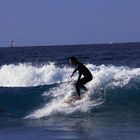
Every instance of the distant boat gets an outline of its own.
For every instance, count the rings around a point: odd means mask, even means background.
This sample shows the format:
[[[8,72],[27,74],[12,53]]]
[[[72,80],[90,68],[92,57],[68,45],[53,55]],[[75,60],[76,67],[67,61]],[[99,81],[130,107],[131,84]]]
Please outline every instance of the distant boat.
[[[107,44],[113,44],[115,42],[111,41]]]
[[[12,39],[11,44],[11,45],[9,46],[14,47],[14,39],[13,41]]]

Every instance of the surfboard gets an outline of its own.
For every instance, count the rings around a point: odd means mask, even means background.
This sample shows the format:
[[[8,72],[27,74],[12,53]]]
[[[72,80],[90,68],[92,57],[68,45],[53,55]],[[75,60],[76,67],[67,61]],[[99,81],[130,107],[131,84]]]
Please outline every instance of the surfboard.
[[[78,96],[72,96],[65,100],[64,99],[64,103],[70,103],[78,101],[84,98],[83,94],[80,98],[81,99],[77,99]]]

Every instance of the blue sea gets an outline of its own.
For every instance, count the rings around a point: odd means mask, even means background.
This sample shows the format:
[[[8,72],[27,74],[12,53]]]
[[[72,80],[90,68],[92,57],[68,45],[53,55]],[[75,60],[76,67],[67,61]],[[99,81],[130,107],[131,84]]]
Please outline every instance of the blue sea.
[[[84,45],[52,46],[38,46],[26,47],[0,48],[0,140],[140,140],[140,43],[122,43],[118,44],[104,44]],[[76,94],[74,84],[78,74],[77,72],[71,80],[70,76],[74,69],[68,62],[68,56],[76,56],[80,62],[84,63],[90,70],[93,75],[93,80],[85,85],[88,89],[87,93],[83,93],[84,99],[69,103],[66,102],[71,96]]]

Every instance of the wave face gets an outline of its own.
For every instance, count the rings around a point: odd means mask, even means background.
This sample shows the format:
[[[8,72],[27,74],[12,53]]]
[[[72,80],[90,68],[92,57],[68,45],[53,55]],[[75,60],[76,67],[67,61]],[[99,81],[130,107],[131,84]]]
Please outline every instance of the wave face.
[[[111,65],[108,66],[104,65],[97,66],[92,64],[85,64],[89,68],[93,75],[93,80],[86,85],[89,90],[84,94],[84,98],[78,101],[74,102],[70,104],[64,102],[69,99],[71,95],[76,95],[74,84],[74,82],[77,78],[78,74],[74,75],[73,79],[70,79],[69,77],[73,70],[73,68],[66,65],[62,67],[57,66],[53,63],[49,63],[39,67],[27,64],[23,64],[15,65],[14,64],[8,65],[3,65],[0,69],[0,84],[1,88],[0,92],[1,100],[0,106],[3,106],[8,109],[15,110],[10,112],[15,116],[19,116],[17,114],[21,117],[33,119],[43,118],[51,115],[62,114],[69,115],[75,113],[91,113],[98,107],[112,106],[114,105],[118,106],[121,104],[129,102],[129,103],[137,103],[140,98],[140,68],[131,68],[123,66],[119,66],[119,67]]]

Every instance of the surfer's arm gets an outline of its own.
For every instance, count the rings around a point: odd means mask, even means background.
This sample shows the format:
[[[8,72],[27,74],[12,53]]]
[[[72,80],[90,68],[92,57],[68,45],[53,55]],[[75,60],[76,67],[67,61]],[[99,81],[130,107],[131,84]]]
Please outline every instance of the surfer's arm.
[[[78,69],[78,67],[76,67],[71,76],[71,78]]]

